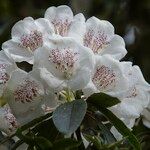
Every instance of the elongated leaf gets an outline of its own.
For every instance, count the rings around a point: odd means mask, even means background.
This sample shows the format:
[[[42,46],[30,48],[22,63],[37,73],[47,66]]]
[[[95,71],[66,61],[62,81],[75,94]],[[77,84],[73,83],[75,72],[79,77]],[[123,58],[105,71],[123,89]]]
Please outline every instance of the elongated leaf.
[[[61,134],[56,128],[52,120],[53,119],[49,119],[49,120],[44,121],[33,128],[32,131],[33,132],[36,134],[38,135],[36,136],[42,136],[48,139],[49,140],[54,142],[55,139],[56,141],[56,138],[59,138],[64,135],[61,135]]]
[[[110,107],[119,103],[121,101],[119,99],[108,95],[104,93],[94,93],[94,94],[89,97],[88,96],[87,102],[91,103],[95,105],[99,105],[99,106],[107,108],[108,107]]]
[[[84,117],[86,112],[87,106],[86,102],[83,100],[74,100],[74,101],[60,105],[54,112],[53,114],[53,118],[52,118],[55,125],[57,129],[61,132],[65,134],[72,134],[80,125]]]
[[[112,144],[110,143],[116,142],[116,141],[113,135],[110,131],[103,123],[99,122],[98,127],[100,128],[101,132],[101,133],[104,137],[104,138],[107,142],[107,144]]]
[[[100,150],[102,147],[102,143],[99,137],[98,137],[94,135],[95,136],[88,135],[84,135],[87,140],[92,143],[93,143],[93,145],[96,150]]]
[[[34,140],[36,145],[38,145],[38,147],[42,150],[51,150],[52,144],[50,141],[43,137],[35,137]]]
[[[121,120],[115,116],[112,112],[105,108],[99,107],[99,109],[108,119],[115,127],[125,138],[126,136],[128,140],[133,147],[137,150],[141,150],[141,148],[140,144],[137,139],[135,135],[131,132]]]
[[[79,146],[80,146],[81,142],[79,142],[73,139],[67,138],[65,139],[63,139],[55,142],[53,146],[52,150],[69,150],[73,148],[75,148]]]

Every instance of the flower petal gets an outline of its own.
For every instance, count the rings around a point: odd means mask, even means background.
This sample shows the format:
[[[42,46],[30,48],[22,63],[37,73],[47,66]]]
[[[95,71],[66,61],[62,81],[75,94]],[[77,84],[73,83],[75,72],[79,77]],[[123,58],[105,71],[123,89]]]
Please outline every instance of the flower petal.
[[[111,23],[110,23],[107,21],[103,20],[99,20],[99,19],[95,17],[92,17],[88,19],[86,23],[86,32],[84,36],[84,46],[91,48],[95,54],[101,54],[101,53],[105,48],[106,47],[108,46],[111,39],[113,38],[114,34],[114,28]]]
[[[34,23],[33,25],[34,19],[31,17],[27,17],[22,20],[17,22],[13,27],[11,33],[12,38],[18,38],[23,34],[30,34],[30,30],[35,28]]]
[[[16,119],[12,113],[11,112],[10,108],[8,104],[6,104],[6,105],[0,108],[0,130],[4,131],[5,133],[9,135],[15,132],[18,126]]]
[[[7,87],[4,94],[4,98],[7,100],[10,107],[12,111],[18,122],[22,125],[28,122],[37,117],[41,116],[43,113],[41,106],[42,101],[44,93],[44,91],[43,86],[39,83],[41,82],[36,80],[25,72],[19,69],[18,69],[14,71],[13,72],[10,79],[7,84]]]
[[[14,64],[13,60],[8,57],[7,56],[2,49],[0,52],[0,97],[2,96],[6,86],[7,82],[9,79],[12,71],[14,71],[17,67],[15,63]]]
[[[114,58],[119,60],[121,59],[126,55],[127,51],[125,48],[125,44],[123,38],[118,35],[115,34],[111,40],[109,44],[109,45],[105,48],[106,49],[101,52],[101,55],[109,54]]]
[[[83,43],[83,39],[86,29],[85,20],[85,16],[84,18],[83,14],[79,13],[80,14],[75,15],[72,23],[70,26],[70,28],[68,32],[68,36],[72,37],[80,43]]]
[[[45,18],[47,19],[53,24],[55,33],[60,35],[62,36],[66,36],[68,33],[69,27],[70,29],[70,24],[72,23],[73,19],[73,15],[72,11],[69,7],[65,5],[60,5],[62,6],[55,7],[51,7],[46,10],[45,14]]]
[[[90,73],[87,73],[88,77],[91,73],[94,66],[94,59],[92,51],[91,51],[84,47],[78,44],[74,39],[70,38],[61,38],[57,39],[51,39],[51,44],[50,44],[46,46],[42,49],[38,49],[38,50],[35,54],[35,59],[34,68],[45,68],[55,77],[62,81],[62,83],[71,82],[72,79],[78,78],[79,72],[85,71]],[[79,82],[82,80],[80,79],[81,80],[77,82]],[[82,75],[84,74],[82,73],[81,73]]]
[[[8,57],[12,58],[17,62],[27,61],[28,62],[32,64],[33,62],[33,53],[31,51],[19,46],[18,47],[19,43],[13,40],[8,40],[10,41],[6,41],[4,44],[3,42],[2,49],[4,49],[5,52]]]

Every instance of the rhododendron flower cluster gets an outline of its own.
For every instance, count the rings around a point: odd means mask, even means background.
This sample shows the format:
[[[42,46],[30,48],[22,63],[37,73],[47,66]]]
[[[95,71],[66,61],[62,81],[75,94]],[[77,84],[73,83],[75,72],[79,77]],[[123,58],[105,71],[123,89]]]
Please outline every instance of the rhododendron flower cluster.
[[[0,109],[0,129],[8,134],[15,132],[17,128],[31,121],[36,118],[54,110],[63,103],[74,100],[74,93],[80,89],[83,93],[84,100],[85,100],[94,93],[102,92],[114,97],[117,97],[121,102],[118,104],[109,108],[112,112],[124,122],[129,128],[133,127],[136,119],[143,115],[144,117],[144,124],[148,127],[150,127],[150,120],[148,110],[150,95],[150,85],[145,80],[139,67],[134,65],[130,62],[120,60],[127,54],[127,52],[123,38],[115,33],[113,25],[109,22],[105,20],[101,20],[95,17],[92,17],[86,20],[83,14],[73,15],[72,10],[67,6],[63,5],[58,7],[51,7],[46,10],[44,17],[35,20],[31,17],[27,17],[22,20],[17,22],[13,27],[11,33],[11,39],[2,44],[2,49],[0,52],[0,94],[3,105]],[[28,72],[18,67],[17,63],[26,62],[32,66],[32,70]]]

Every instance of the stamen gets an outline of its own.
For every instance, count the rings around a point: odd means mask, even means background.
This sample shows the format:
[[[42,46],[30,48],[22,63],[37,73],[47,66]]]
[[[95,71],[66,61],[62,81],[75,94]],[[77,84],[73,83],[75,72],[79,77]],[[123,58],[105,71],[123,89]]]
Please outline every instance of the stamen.
[[[108,46],[109,43],[107,35],[103,32],[99,31],[98,32],[97,36],[94,32],[94,30],[90,29],[86,32],[86,33],[84,37],[84,46],[91,48],[95,54],[99,54],[104,48]]]
[[[24,48],[28,49],[33,52],[34,51],[38,48],[43,46],[43,38],[42,33],[36,30],[35,31],[31,31],[31,33],[26,35],[22,35],[20,41],[21,39],[21,43],[18,45]]]
[[[136,87],[133,87],[129,92],[129,96],[128,94],[127,98],[132,98],[137,96],[138,94],[137,95],[137,91]]]
[[[72,22],[67,19],[63,20],[59,19],[54,19],[52,22],[52,23],[54,26],[55,33],[60,35],[63,36],[67,36],[71,23]]]
[[[17,87],[15,91],[14,90],[14,95],[15,101],[19,101],[23,103],[28,102],[29,102],[33,101],[35,97],[37,97],[39,93],[38,94],[39,89],[39,85],[34,81],[28,80],[30,79],[25,79],[23,83]]]
[[[75,62],[78,60],[77,55],[78,53],[77,52],[73,52],[72,50],[68,48],[69,49],[64,49],[66,50],[62,51],[58,49],[53,49],[50,55],[49,56],[49,61],[55,64],[55,68],[59,70],[64,73],[65,77],[68,78],[73,74],[74,66]]]
[[[104,89],[110,86],[115,86],[116,75],[115,74],[113,71],[114,70],[112,70],[107,67],[103,65],[103,66],[100,67],[96,69],[96,71],[92,79],[93,83],[95,84],[98,89]]]
[[[9,125],[9,130],[11,133],[14,129],[15,128],[19,127],[18,126],[17,121],[13,114],[11,112],[9,108],[5,108],[4,112],[5,111],[4,117],[7,121]]]
[[[8,65],[3,63],[4,64],[0,64],[0,84],[4,84],[9,80],[9,76],[6,72],[6,70],[5,70]]]

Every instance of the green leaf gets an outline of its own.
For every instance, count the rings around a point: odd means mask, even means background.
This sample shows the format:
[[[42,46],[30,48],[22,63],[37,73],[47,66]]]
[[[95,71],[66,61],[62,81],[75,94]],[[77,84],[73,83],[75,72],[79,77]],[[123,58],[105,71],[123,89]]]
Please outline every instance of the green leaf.
[[[126,138],[124,138],[121,140],[108,145],[107,148],[113,150],[117,147],[121,145]]]
[[[34,139],[35,143],[40,149],[41,150],[50,150],[52,146],[52,143],[50,141],[43,137],[35,137]]]
[[[96,93],[92,94],[89,98],[88,96],[87,102],[91,103],[95,105],[98,105],[105,108],[110,107],[119,103],[120,103],[120,100],[119,99],[108,95],[104,93]]]
[[[52,118],[55,125],[57,129],[61,132],[65,134],[72,134],[80,125],[85,115],[87,107],[87,103],[83,100],[81,99],[79,100],[74,100],[74,101],[63,104],[58,107],[57,108],[53,113],[53,118]]]
[[[102,134],[104,138],[108,145],[109,144],[115,142],[116,142],[116,141],[113,135],[110,131],[103,123],[99,122],[98,125],[98,126],[101,131],[100,133]]]
[[[125,138],[126,136],[128,140],[133,147],[137,150],[141,150],[141,148],[140,144],[137,139],[135,135],[127,128],[125,124],[110,111],[108,109],[101,107],[95,106],[97,107],[98,107],[98,108],[115,127]]]
[[[27,149],[28,150],[34,150],[34,146],[33,145],[29,145]]]
[[[96,150],[100,150],[102,147],[102,143],[99,137],[98,137],[94,135],[93,136],[89,135],[84,135],[87,140],[92,143],[93,143],[93,145]]]
[[[79,147],[81,143],[82,142],[79,142],[73,139],[67,138],[65,139],[59,140],[54,143],[52,150],[68,150]]]
[[[54,141],[62,136],[63,136],[56,128],[52,120],[53,119],[49,119],[49,120],[44,121],[39,124],[32,129],[32,133],[33,132],[38,136],[42,136],[46,138],[51,141]]]

